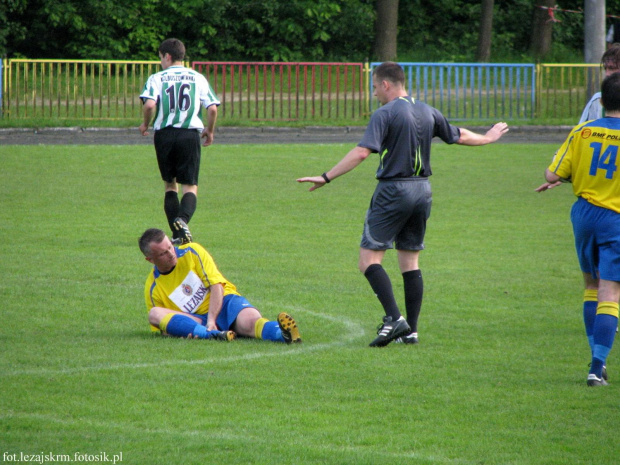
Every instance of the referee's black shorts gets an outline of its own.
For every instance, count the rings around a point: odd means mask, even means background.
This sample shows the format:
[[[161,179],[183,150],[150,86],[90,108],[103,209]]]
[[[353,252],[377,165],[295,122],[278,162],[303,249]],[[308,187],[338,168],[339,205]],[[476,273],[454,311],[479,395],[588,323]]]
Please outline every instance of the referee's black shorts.
[[[181,184],[192,185],[197,185],[199,174],[201,153],[200,136],[200,132],[196,129],[192,129],[174,128],[170,127],[155,131],[154,142],[158,164],[162,179],[166,182],[177,182]]]
[[[427,220],[430,216],[432,201],[432,196],[430,183],[427,178],[400,178],[389,180],[382,180],[378,183],[372,198],[366,217],[360,246],[365,249],[376,250],[386,250],[394,247],[398,250],[404,250],[415,251],[424,249],[424,240]]]

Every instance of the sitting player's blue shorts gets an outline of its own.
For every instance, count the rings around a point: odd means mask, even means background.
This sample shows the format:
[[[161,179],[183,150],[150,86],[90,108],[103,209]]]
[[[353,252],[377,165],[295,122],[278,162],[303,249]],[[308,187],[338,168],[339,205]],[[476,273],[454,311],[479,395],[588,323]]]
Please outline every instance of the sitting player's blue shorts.
[[[216,325],[220,331],[226,331],[230,330],[232,325],[233,325],[239,314],[244,308],[254,308],[245,297],[234,294],[229,294],[223,297],[223,301],[222,308],[216,320]],[[206,326],[208,314],[193,314],[191,315],[202,319],[202,324]]]
[[[575,245],[582,272],[591,274],[594,278],[598,278],[610,281],[620,281],[620,233],[620,214],[612,210],[596,206],[579,197],[571,209],[571,217],[575,238]]]

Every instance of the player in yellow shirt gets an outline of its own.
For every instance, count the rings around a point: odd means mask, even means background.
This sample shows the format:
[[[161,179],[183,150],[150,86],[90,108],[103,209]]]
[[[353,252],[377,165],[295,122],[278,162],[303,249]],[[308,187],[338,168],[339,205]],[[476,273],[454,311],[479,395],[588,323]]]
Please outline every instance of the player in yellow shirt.
[[[584,322],[592,356],[587,382],[588,386],[599,386],[607,384],[606,360],[612,347],[618,323],[620,292],[620,175],[618,171],[618,153],[620,146],[620,74],[616,73],[605,78],[601,87],[601,98],[606,117],[575,126],[562,146],[556,153],[552,162],[545,172],[546,181],[550,186],[560,181],[571,181],[577,200],[572,207],[571,213],[576,249],[585,284],[584,299]]]
[[[290,343],[300,343],[301,339],[296,322],[289,314],[282,312],[278,315],[277,322],[269,321],[238,292],[235,286],[221,274],[209,253],[201,246],[194,242],[176,248],[161,229],[147,229],[139,240],[139,246],[147,261],[154,265],[147,278],[145,285],[145,300],[148,311],[148,319],[152,330],[177,337],[224,340],[231,340],[238,336]]]

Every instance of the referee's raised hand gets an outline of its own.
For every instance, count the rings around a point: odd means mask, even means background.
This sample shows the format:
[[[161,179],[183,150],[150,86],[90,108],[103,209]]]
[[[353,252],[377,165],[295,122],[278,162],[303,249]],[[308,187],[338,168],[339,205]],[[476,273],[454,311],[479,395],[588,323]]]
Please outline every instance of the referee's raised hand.
[[[312,177],[305,177],[297,179],[297,182],[301,183],[306,182],[314,183],[312,184],[314,185],[310,187],[309,191],[313,191],[319,188],[324,186],[327,182],[325,180],[322,176],[314,176]]]

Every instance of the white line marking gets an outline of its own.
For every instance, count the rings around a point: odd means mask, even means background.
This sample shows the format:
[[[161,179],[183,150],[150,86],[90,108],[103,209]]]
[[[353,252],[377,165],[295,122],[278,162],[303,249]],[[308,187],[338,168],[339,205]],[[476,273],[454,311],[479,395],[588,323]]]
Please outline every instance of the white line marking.
[[[182,366],[226,364],[231,362],[246,361],[261,358],[278,356],[279,357],[298,355],[325,350],[336,346],[340,346],[364,336],[365,332],[359,323],[341,317],[324,314],[288,305],[281,305],[269,303],[264,305],[273,308],[279,308],[289,311],[309,314],[315,317],[324,319],[336,324],[344,325],[346,332],[340,337],[332,342],[317,344],[313,344],[305,342],[301,345],[286,346],[286,351],[279,350],[274,352],[250,353],[226,357],[208,358],[192,360],[160,360],[156,362],[134,363],[127,363],[61,368],[34,368],[16,369],[5,372],[2,376],[54,375],[52,374],[65,375],[88,372],[107,371],[130,369],[156,368],[166,366]]]
[[[51,415],[10,411],[0,412],[0,420],[24,419],[70,426],[86,426],[99,431],[105,428],[119,430],[126,434],[145,435],[162,435],[168,437],[196,437],[201,438],[205,436],[205,430],[185,430],[162,428],[152,428],[136,427],[128,423],[109,422],[95,421],[87,418],[69,419],[65,417],[61,418]],[[362,447],[328,444],[323,441],[319,443],[305,441],[300,443],[299,447],[310,450],[320,450],[335,453],[347,452],[348,453],[377,456],[381,458],[388,457],[418,459],[433,463],[456,464],[470,464],[479,463],[458,459],[451,459],[434,455],[424,455],[411,452],[399,452],[389,451],[382,447],[378,449],[367,447]],[[241,435],[220,430],[209,430],[208,434],[210,438],[234,442],[237,447],[242,448],[246,444],[255,443],[281,445],[283,437],[279,436],[270,440],[269,436],[254,436],[246,432]],[[299,438],[295,439],[299,443]]]

